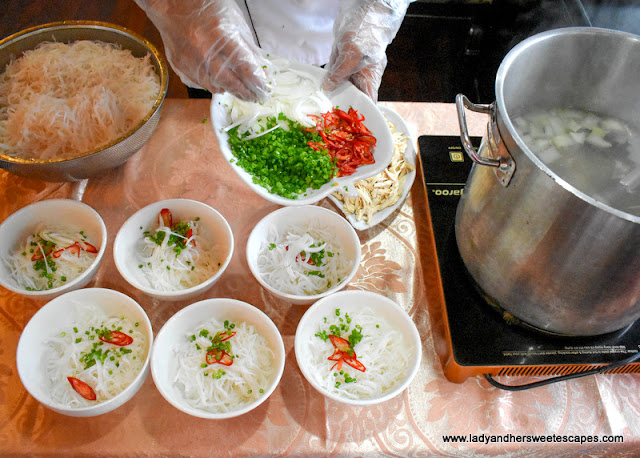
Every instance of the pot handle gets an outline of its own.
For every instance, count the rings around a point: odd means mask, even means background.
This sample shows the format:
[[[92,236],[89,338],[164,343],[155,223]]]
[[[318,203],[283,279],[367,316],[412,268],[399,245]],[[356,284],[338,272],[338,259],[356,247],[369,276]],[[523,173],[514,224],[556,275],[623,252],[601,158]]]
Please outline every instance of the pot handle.
[[[496,157],[486,157],[479,154],[472,144],[468,131],[466,119],[465,108],[471,111],[487,114],[491,116],[493,121],[495,113],[495,102],[488,105],[474,104],[463,94],[456,95],[456,104],[460,129],[460,137],[464,148],[467,154],[472,160],[478,164],[496,168],[495,172],[498,179],[504,187],[508,186],[515,170],[515,163],[510,155],[506,150],[502,142],[493,135],[490,121],[486,140],[487,148],[486,149]]]
[[[493,104],[487,105],[473,104],[464,94],[458,94],[456,97],[456,102],[458,117],[460,128],[460,137],[464,148],[469,157],[475,162],[481,165],[485,165],[495,167],[500,167],[500,160],[493,158],[487,158],[480,156],[472,144],[468,130],[465,109],[466,108],[472,111],[491,115],[493,110]]]

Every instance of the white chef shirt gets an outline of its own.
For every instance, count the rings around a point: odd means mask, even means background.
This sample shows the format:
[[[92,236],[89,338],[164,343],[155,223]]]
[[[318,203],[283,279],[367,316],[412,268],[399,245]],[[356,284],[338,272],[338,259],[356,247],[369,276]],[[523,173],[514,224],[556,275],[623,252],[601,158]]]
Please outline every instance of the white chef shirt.
[[[341,2],[353,3],[353,0],[236,0],[246,17],[248,23],[253,29],[257,42],[261,48],[270,53],[300,62],[318,65],[323,65],[328,63],[333,42],[333,26],[340,7]]]

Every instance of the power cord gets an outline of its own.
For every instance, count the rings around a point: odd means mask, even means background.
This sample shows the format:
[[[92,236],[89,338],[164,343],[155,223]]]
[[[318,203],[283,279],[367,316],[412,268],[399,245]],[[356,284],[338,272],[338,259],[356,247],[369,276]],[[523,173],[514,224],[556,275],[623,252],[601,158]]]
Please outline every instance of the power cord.
[[[640,359],[640,352],[633,355],[618,362],[612,363],[605,366],[576,373],[554,377],[544,380],[521,385],[506,385],[497,381],[489,374],[484,374],[485,377],[490,384],[497,388],[508,391],[522,391],[539,387],[563,381],[569,380],[586,376],[600,374],[606,372],[615,368],[624,366]]]

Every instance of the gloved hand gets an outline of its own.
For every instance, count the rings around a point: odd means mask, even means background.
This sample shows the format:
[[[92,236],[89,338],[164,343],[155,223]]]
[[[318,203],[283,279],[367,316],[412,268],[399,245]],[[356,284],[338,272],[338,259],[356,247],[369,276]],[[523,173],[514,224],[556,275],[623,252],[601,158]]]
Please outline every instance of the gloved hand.
[[[184,83],[189,86],[207,89],[213,93],[227,91],[244,100],[255,101],[265,99],[270,86],[264,69],[270,64],[263,58],[260,50],[254,43],[252,34],[239,8],[233,0],[136,0],[137,4],[145,11],[162,36],[166,55],[171,65]]]
[[[341,7],[334,26],[334,41],[330,60],[327,67],[328,73],[323,83],[323,89],[331,91],[344,81],[349,80],[373,100],[377,101],[378,90],[387,61],[385,52],[387,46],[394,38],[402,22],[410,0],[357,0],[353,6],[348,9]]]

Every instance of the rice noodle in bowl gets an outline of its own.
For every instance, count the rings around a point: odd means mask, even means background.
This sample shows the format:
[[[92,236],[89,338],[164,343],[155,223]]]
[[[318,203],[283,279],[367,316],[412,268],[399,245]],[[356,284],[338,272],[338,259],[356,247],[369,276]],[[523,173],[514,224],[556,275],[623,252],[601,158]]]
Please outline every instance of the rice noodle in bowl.
[[[409,385],[419,369],[422,354],[420,336],[412,318],[393,300],[373,292],[358,290],[348,290],[334,293],[319,300],[307,310],[299,322],[295,334],[295,354],[298,365],[306,380],[316,389],[328,398],[341,403],[358,406],[368,406],[380,403],[397,396]]]
[[[44,368],[49,385],[51,400],[68,408],[77,408],[86,407],[114,398],[130,385],[144,368],[146,354],[149,348],[149,344],[138,322],[126,316],[109,316],[102,308],[89,304],[76,305],[76,320],[69,326],[58,330],[46,339],[47,351],[44,356]],[[80,394],[69,381],[68,377],[74,377],[90,386],[95,396],[92,400]],[[113,344],[115,333],[123,331],[130,338],[130,342]],[[104,332],[113,332],[110,340],[104,337]]]
[[[339,285],[343,280],[348,278],[349,274],[353,267],[353,260],[343,253],[343,247],[330,228],[318,221],[316,225],[312,226],[299,224],[291,224],[286,230],[281,232],[274,225],[268,228],[267,237],[263,242],[257,260],[258,269],[264,281],[277,290],[284,293],[298,296],[322,294],[333,286]]]
[[[280,208],[265,216],[253,229],[248,239],[246,251],[249,268],[256,279],[267,291],[288,302],[302,305],[312,303],[320,298],[344,288],[355,275],[360,265],[361,253],[360,241],[354,229],[344,218],[333,211],[322,207],[309,205],[305,206]]]
[[[212,413],[229,413],[243,408],[255,402],[264,395],[265,389],[269,387],[276,376],[275,357],[266,338],[258,333],[253,325],[240,321],[232,323],[212,318],[196,327],[191,333],[187,333],[180,342],[176,343],[173,350],[178,366],[174,379],[174,386],[182,395],[186,403],[193,408]],[[221,356],[217,359],[213,355],[217,350]],[[216,348],[226,345],[226,350],[222,351]]]

